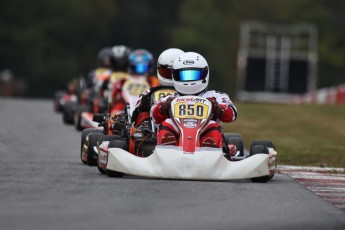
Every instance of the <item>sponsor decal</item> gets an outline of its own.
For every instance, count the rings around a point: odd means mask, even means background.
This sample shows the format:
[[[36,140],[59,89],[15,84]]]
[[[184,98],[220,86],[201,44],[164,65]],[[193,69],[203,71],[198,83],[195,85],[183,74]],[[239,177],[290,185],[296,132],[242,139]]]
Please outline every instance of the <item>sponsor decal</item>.
[[[197,125],[197,120],[195,119],[185,119],[184,122],[184,127],[189,128],[195,128]]]
[[[186,60],[182,63],[185,65],[191,65],[195,63],[193,60]]]
[[[192,97],[190,98],[178,98],[177,97],[176,102],[198,102],[205,103],[203,102],[207,101],[207,99],[197,98]]]
[[[99,154],[98,159],[99,157],[99,163],[102,164],[107,164],[108,158],[107,153],[102,151],[100,151]]]
[[[82,159],[83,161],[87,161],[87,156],[85,152],[83,152],[82,155]]]
[[[228,98],[221,98],[223,104],[224,103],[229,103],[230,102]]]
[[[106,163],[107,161],[107,156],[105,155],[103,155],[99,157],[99,159],[101,163]]]

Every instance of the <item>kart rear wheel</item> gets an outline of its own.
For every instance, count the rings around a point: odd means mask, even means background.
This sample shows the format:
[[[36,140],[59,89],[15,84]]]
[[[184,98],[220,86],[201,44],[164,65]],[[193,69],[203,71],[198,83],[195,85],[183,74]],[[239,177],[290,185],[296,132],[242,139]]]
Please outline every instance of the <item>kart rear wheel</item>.
[[[264,153],[265,154],[269,154],[269,149],[267,148],[271,148],[275,149],[275,148],[274,144],[270,141],[253,141],[250,148],[250,156],[252,156],[256,154],[260,154]],[[274,174],[271,175],[253,178],[251,178],[251,180],[252,182],[265,183],[271,179],[273,178]]]
[[[87,164],[90,166],[95,166],[97,165],[97,161],[96,154],[93,148],[98,145],[97,144],[98,140],[104,135],[101,133],[91,133],[88,135],[87,152],[86,150],[87,156]]]
[[[84,161],[83,162],[82,156],[82,152],[84,144],[85,144],[86,138],[90,133],[102,133],[102,130],[94,128],[87,128],[82,131],[81,140],[80,157],[81,161],[85,164],[88,162]]]
[[[230,137],[241,137],[241,134],[235,133],[224,133],[225,138]]]
[[[79,131],[83,130],[84,129],[81,125],[81,116],[82,112],[90,112],[91,110],[89,106],[81,105],[83,106],[79,106],[76,110],[75,114],[74,115],[74,122],[75,128]]]
[[[238,156],[244,156],[244,147],[243,140],[240,134],[234,133],[226,133],[224,134],[225,138],[225,141],[227,145],[232,144],[236,146],[238,152],[239,150],[240,152]]]
[[[252,146],[261,145],[263,145],[269,148],[273,148],[274,150],[276,149],[274,143],[273,145],[272,141],[268,141],[256,140],[257,141],[253,141],[251,145],[251,147],[252,149]],[[250,152],[252,152],[252,151],[250,148]]]
[[[55,92],[54,95],[53,104],[54,108],[53,106],[55,112],[60,112],[62,111],[62,107],[59,101],[66,93],[66,92],[62,90],[59,90]]]
[[[62,112],[63,122],[66,124],[74,124],[74,109],[72,104],[71,103],[68,103],[63,107]]]

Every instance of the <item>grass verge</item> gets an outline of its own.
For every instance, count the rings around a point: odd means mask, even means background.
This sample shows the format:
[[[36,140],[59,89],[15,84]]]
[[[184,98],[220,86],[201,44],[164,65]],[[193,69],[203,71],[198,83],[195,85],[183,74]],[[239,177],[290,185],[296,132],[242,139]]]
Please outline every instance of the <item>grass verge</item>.
[[[224,129],[227,132],[241,133],[245,143],[245,147],[249,149],[252,140],[271,140],[276,145],[278,153],[278,164],[301,165],[310,166],[345,167],[345,105],[296,105],[274,104],[236,104],[238,111],[238,119],[233,123],[223,123]]]

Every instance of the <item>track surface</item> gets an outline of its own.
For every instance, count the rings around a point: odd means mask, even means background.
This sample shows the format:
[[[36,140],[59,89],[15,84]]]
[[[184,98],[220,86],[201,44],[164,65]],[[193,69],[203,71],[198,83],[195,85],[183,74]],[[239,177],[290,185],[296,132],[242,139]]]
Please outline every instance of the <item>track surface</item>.
[[[277,229],[345,229],[345,212],[328,203],[287,176],[279,174],[267,184],[255,184],[248,181],[224,182],[183,181],[169,180],[153,180],[137,178],[113,179],[99,174],[97,169],[83,165],[79,160],[80,134],[71,126],[63,125],[61,115],[53,112],[52,101],[0,99],[0,229],[108,229],[166,229]]]

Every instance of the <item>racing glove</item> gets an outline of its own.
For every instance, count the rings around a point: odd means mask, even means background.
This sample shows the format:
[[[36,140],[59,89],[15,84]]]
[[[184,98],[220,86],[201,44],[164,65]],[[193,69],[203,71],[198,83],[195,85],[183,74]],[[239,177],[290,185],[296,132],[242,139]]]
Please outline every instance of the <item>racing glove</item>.
[[[171,97],[167,98],[167,100],[163,102],[161,102],[159,109],[160,113],[165,115],[168,116],[169,116],[170,113],[169,113],[171,109],[171,103],[174,98],[175,97]]]
[[[212,106],[212,113],[217,116],[218,116],[222,115],[223,111],[221,107],[218,103],[216,99],[214,98],[206,98],[211,102]]]
[[[124,120],[124,118],[123,114],[114,114],[110,116],[111,124],[111,129],[114,130],[120,131],[125,128],[126,124]]]
[[[172,97],[168,97],[166,101],[158,103],[156,107],[155,105],[154,108],[152,112],[153,119],[156,123],[160,124],[162,122],[170,116],[171,102],[174,98]]]
[[[224,122],[231,122],[235,120],[237,116],[237,114],[236,110],[233,106],[224,104],[219,104],[216,100],[215,98],[207,98],[212,104],[212,112],[215,116],[215,117]]]

